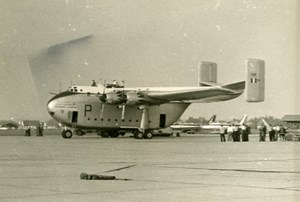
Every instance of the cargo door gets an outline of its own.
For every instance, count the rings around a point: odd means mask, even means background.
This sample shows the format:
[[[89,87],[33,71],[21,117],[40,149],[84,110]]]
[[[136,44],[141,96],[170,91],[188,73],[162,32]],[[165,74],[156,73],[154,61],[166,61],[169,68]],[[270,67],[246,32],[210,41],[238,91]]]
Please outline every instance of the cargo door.
[[[166,114],[160,114],[160,118],[159,125],[160,128],[165,128],[166,126]]]
[[[69,119],[70,122],[73,123],[77,123],[78,119],[78,111],[69,111],[68,115]]]

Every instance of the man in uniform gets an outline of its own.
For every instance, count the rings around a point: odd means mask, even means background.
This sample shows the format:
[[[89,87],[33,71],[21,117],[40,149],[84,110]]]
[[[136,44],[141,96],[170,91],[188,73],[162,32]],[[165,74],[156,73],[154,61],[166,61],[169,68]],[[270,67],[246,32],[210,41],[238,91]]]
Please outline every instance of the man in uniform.
[[[221,124],[220,131],[220,138],[221,142],[226,142],[225,134],[225,130],[226,130],[224,126],[222,125]]]

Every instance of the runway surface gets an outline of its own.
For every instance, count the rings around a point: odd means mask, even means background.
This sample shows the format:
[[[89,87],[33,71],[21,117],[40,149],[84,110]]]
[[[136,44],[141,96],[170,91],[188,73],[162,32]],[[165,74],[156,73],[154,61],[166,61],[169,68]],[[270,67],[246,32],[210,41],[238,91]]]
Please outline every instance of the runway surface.
[[[149,140],[137,140],[129,137],[113,138],[102,138],[92,134],[81,137],[76,136],[71,139],[63,139],[59,134],[51,135],[24,137],[25,136],[9,135],[0,135],[0,201],[124,201],[273,201],[300,201],[300,163],[299,150],[300,142],[257,142],[258,136],[252,136],[249,142],[231,142],[221,143],[218,136],[209,136],[199,135],[175,137],[159,137]],[[112,175],[116,176],[118,180],[83,180],[79,177],[81,172],[92,174]]]

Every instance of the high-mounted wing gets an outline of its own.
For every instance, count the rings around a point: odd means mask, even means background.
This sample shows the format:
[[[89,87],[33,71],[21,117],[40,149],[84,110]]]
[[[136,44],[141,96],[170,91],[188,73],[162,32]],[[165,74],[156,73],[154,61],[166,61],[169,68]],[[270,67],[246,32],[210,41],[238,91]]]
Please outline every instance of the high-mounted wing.
[[[171,102],[171,101],[194,102],[203,102],[222,101],[232,99],[242,94],[245,88],[245,82],[243,81],[241,82],[227,84],[219,86],[201,87],[194,88],[182,90],[160,91],[149,92],[148,91],[147,96],[153,99],[155,99],[167,101]]]

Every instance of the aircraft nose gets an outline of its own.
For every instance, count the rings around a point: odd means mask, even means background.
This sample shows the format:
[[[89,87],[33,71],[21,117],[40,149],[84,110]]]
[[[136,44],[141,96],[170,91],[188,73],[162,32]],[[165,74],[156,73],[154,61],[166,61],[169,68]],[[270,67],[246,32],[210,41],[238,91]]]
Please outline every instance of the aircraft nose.
[[[50,100],[47,105],[47,107],[48,113],[52,116],[54,116],[55,112],[55,100]]]

